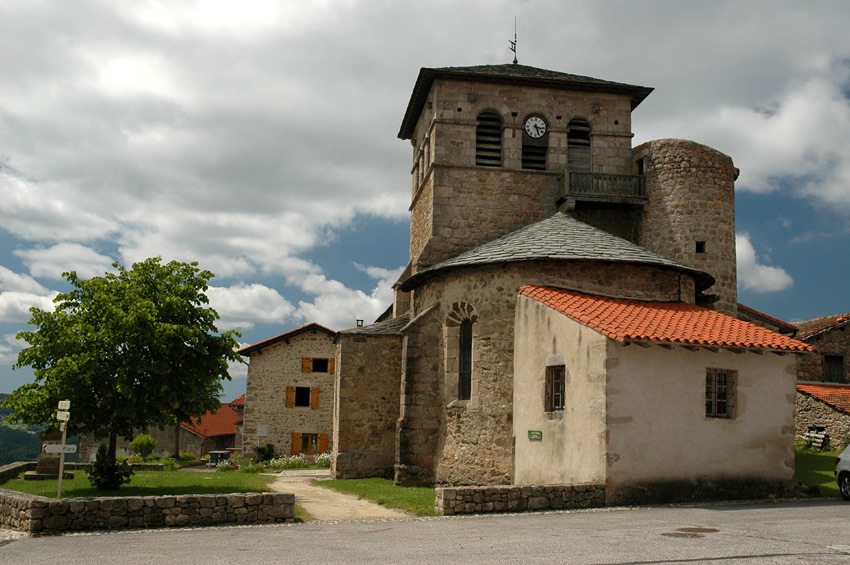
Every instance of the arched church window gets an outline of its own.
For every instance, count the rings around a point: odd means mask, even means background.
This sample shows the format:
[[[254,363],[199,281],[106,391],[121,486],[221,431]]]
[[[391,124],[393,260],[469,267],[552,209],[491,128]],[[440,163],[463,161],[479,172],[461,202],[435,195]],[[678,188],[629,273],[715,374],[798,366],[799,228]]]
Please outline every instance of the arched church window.
[[[500,115],[494,112],[484,112],[478,116],[478,124],[476,130],[476,166],[500,167],[502,164],[502,120]]]
[[[446,375],[445,390],[447,398],[452,402],[459,401],[471,401],[474,405],[476,401],[477,387],[477,375],[473,360],[473,353],[477,337],[477,316],[472,305],[465,302],[458,302],[453,304],[447,315],[445,327],[445,367]]]
[[[590,125],[586,120],[580,119],[574,119],[569,122],[568,127],[568,170],[573,171],[592,171],[591,152],[591,130]]]
[[[549,136],[548,125],[546,121],[542,116],[536,115],[532,115],[527,117],[523,123],[522,144],[522,168],[534,170],[546,170],[547,166],[548,142]]]
[[[472,321],[469,319],[464,319],[460,326],[459,347],[458,400],[469,400],[471,397],[472,355],[473,336],[472,327]]]

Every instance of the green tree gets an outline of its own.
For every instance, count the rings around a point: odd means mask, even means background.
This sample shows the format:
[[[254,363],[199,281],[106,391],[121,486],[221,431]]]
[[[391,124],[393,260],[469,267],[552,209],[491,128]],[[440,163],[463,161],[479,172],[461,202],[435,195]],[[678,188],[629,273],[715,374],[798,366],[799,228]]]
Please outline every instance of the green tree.
[[[134,430],[173,425],[221,407],[218,399],[223,378],[229,380],[228,361],[242,361],[236,353],[238,332],[230,331],[219,333],[215,325],[218,315],[208,304],[207,283],[214,275],[198,268],[197,263],[170,262],[164,265],[158,257],[134,264],[130,270],[117,263],[113,265],[117,272],[85,280],[79,278],[75,272],[62,273],[74,290],[56,296],[54,312],[31,308],[31,323],[37,330],[18,332],[17,337],[30,345],[19,353],[15,368],[32,367],[36,380],[17,389],[3,401],[2,406],[15,410],[9,419],[34,424],[50,422],[49,428],[59,427],[54,417],[58,400],[71,399],[71,430],[80,424],[97,439],[109,438],[107,457],[114,464],[117,437],[132,439]]]
[[[133,452],[141,457],[143,461],[146,461],[157,445],[157,440],[148,434],[144,433],[137,436],[129,445],[130,448]]]

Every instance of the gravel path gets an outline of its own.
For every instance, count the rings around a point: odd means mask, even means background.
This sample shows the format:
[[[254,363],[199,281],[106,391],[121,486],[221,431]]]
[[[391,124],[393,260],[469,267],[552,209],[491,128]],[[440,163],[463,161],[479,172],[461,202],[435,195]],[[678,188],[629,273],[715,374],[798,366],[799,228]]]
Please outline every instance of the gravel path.
[[[317,478],[321,479],[328,476],[329,472],[303,471],[284,471],[279,474],[277,480],[270,485],[276,492],[295,493],[295,502],[304,508],[315,521],[342,521],[380,519],[403,519],[412,517],[406,513],[398,510],[390,509],[368,501],[359,499],[355,496],[341,493],[332,489],[312,485],[312,481]]]

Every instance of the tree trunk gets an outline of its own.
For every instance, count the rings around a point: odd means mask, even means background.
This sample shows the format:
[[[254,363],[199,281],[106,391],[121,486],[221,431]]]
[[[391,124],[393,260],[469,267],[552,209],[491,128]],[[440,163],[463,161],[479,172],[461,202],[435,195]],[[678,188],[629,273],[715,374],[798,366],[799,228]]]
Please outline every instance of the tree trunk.
[[[117,435],[113,432],[109,437],[108,453],[107,454],[109,462],[114,465],[116,461],[117,439]]]
[[[180,450],[179,440],[180,430],[180,423],[175,424],[174,437],[174,451],[173,456],[175,460],[179,460]]]

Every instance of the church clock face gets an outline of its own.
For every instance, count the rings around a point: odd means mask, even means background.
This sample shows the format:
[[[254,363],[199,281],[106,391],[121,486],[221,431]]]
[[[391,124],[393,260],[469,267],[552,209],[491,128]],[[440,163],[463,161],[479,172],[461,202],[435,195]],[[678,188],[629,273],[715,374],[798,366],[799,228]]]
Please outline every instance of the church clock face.
[[[528,135],[533,138],[539,138],[546,134],[547,128],[545,121],[541,118],[537,116],[530,116],[525,122],[525,130]]]

